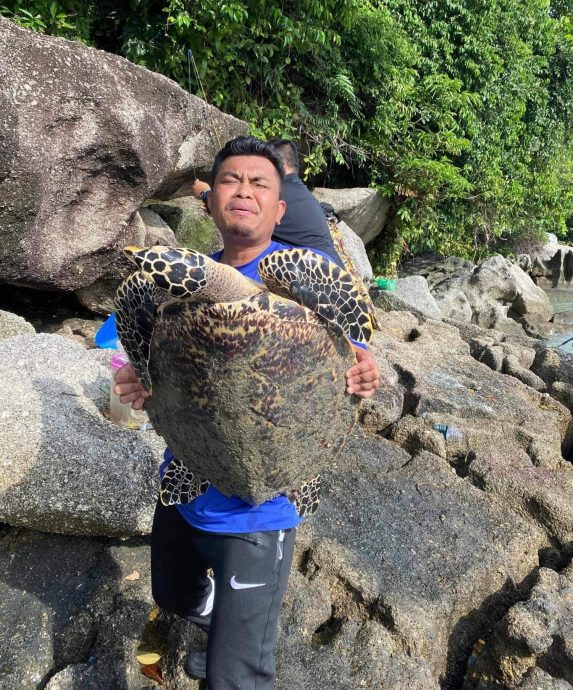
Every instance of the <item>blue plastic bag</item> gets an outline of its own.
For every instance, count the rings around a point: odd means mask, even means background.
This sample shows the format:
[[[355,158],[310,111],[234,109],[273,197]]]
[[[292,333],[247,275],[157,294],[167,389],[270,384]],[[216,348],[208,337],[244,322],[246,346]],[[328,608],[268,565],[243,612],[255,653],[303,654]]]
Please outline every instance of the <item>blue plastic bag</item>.
[[[118,349],[119,343],[116,327],[115,315],[111,314],[98,330],[95,336],[95,343],[97,347],[104,349]]]

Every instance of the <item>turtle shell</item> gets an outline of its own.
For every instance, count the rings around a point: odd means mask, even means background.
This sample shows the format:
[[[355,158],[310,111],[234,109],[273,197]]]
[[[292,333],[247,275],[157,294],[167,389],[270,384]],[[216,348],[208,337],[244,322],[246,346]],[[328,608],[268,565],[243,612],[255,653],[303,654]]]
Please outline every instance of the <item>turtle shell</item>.
[[[211,304],[171,301],[159,306],[150,346],[149,371],[154,393],[145,404],[155,427],[181,462],[199,477],[208,480],[226,495],[236,495],[253,504],[259,504],[280,493],[289,493],[329,466],[342,447],[355,422],[359,400],[345,392],[345,373],[355,360],[350,343],[340,330],[331,327],[309,309],[266,291],[237,301]]]

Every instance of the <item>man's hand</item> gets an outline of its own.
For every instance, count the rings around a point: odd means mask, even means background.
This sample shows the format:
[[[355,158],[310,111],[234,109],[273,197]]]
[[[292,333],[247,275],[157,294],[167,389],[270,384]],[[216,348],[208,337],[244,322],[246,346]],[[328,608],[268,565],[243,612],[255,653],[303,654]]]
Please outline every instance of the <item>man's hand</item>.
[[[207,183],[196,178],[192,183],[190,189],[192,195],[198,198],[200,198],[201,193],[205,191],[209,191],[211,186]]]
[[[115,375],[115,382],[114,391],[119,397],[121,402],[125,404],[131,403],[132,410],[142,410],[145,399],[151,394],[143,388],[139,382],[132,367],[129,363],[119,369]]]
[[[357,361],[357,364],[350,368],[346,373],[346,390],[349,394],[353,394],[361,398],[368,398],[372,396],[375,390],[379,388],[380,384],[379,379],[379,371],[376,363],[370,351],[357,346],[353,346]]]

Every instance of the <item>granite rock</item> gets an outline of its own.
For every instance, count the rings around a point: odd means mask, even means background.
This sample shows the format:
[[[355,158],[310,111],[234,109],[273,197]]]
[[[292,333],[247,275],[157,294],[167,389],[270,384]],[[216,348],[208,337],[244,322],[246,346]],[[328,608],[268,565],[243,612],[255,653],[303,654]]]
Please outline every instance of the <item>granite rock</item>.
[[[127,544],[106,540],[46,534],[24,530],[12,530],[0,540],[0,613],[3,623],[0,633],[0,684],[3,690],[36,690],[39,686],[54,690],[139,690],[157,687],[155,683],[141,675],[135,654],[153,604],[150,590],[148,545],[138,540]],[[140,576],[136,579],[125,579],[134,573]]]
[[[322,188],[315,188],[313,192],[318,201],[330,204],[343,221],[348,224],[366,245],[379,235],[385,224],[391,204],[391,200],[382,196],[375,189],[367,188],[334,189]]]
[[[34,326],[27,321],[22,317],[7,311],[0,310],[0,339],[11,337],[17,335],[27,334],[36,332]]]
[[[414,307],[420,312],[433,319],[441,319],[441,312],[439,307],[429,289],[426,279],[421,276],[412,276],[396,280],[396,289],[394,294],[408,304]]]
[[[126,270],[120,250],[134,241],[137,230],[130,222],[143,201],[168,182],[171,173],[191,169],[194,155],[210,161],[220,145],[214,130],[229,138],[245,132],[245,124],[210,107],[208,121],[195,116],[189,133],[189,117],[208,107],[167,78],[139,67],[122,58],[78,43],[26,30],[0,16],[0,58],[3,88],[0,97],[0,129],[5,133],[0,160],[0,281],[41,288],[74,290],[104,279],[119,279]]]
[[[101,361],[109,357],[109,352],[84,349],[81,345],[56,335],[40,334],[19,336],[0,341],[0,522],[51,532],[81,535],[111,535],[124,536],[149,533],[157,488],[157,468],[161,460],[164,443],[153,431],[132,431],[115,426],[103,415],[109,403],[110,371]]]
[[[559,690],[567,690],[573,685],[573,581],[567,577],[547,568],[542,568],[539,572],[538,580],[526,601],[514,604],[496,627],[495,631],[482,653],[477,659],[475,667],[463,686],[465,690],[491,690],[495,687],[514,688],[544,688]],[[541,685],[534,684],[536,677]]]

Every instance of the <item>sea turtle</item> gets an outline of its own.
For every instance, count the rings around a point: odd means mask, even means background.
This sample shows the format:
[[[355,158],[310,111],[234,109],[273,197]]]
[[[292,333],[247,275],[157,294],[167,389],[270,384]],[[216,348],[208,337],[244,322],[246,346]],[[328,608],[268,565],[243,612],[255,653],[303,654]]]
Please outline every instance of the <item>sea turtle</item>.
[[[258,504],[282,492],[288,495],[331,464],[355,423],[358,399],[345,393],[345,372],[356,361],[348,337],[365,344],[373,334],[370,316],[348,273],[321,256],[300,248],[269,253],[258,266],[265,285],[244,277],[235,269],[189,249],[156,246],[148,248],[127,247],[124,254],[140,269],[122,283],[115,298],[118,335],[143,386],[152,393],[145,406],[156,429],[177,456],[162,481],[161,499],[166,504],[189,501],[213,483],[223,494],[240,496],[251,503]],[[313,503],[312,483],[294,495],[294,499]]]

